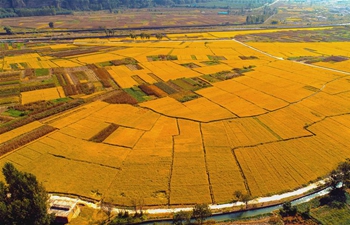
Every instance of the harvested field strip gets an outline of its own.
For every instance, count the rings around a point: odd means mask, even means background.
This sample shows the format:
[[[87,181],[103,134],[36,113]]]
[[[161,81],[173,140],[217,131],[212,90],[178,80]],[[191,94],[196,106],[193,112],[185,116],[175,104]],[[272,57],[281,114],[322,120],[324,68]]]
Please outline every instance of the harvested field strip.
[[[187,204],[211,202],[211,197],[208,179],[206,172],[205,158],[202,143],[199,124],[191,121],[179,120],[180,135],[174,137],[174,156],[173,169],[171,183],[171,189],[170,204]]]
[[[37,128],[21,135],[19,136],[4,142],[0,145],[0,155],[3,155],[16,149],[35,140],[48,134],[56,130],[56,128],[47,125],[43,125],[43,126]]]

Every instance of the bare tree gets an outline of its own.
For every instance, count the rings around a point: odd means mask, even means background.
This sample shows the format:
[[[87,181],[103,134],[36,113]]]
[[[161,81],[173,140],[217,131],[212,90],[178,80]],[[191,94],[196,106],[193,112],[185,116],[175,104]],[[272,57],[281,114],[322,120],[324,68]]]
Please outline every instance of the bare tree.
[[[107,219],[108,222],[111,221],[112,216],[114,207],[112,199],[108,198],[109,199],[105,198],[102,198],[101,201],[101,210],[106,214],[108,218]]]

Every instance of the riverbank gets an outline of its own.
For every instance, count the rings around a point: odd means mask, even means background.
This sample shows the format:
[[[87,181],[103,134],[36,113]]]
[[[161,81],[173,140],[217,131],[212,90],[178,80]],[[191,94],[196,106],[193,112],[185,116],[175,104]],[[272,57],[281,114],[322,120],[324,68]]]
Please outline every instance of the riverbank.
[[[237,202],[225,204],[214,204],[208,205],[213,212],[213,216],[208,218],[217,221],[222,221],[235,219],[252,217],[263,214],[270,213],[280,208],[283,203],[287,201],[292,201],[293,204],[298,204],[306,202],[317,197],[325,195],[330,192],[330,188],[326,187],[326,180],[322,180],[302,188],[289,192],[277,195],[256,198],[248,202],[247,205],[243,202]],[[188,207],[158,208],[145,208],[142,210],[144,214],[148,215],[149,220],[137,224],[151,224],[155,223],[162,224],[170,224],[172,221],[172,214],[181,211],[191,211],[193,208],[189,206]],[[96,210],[101,210],[101,206],[99,202],[95,202],[78,199],[78,204],[83,205]],[[132,209],[119,207],[115,207],[111,209],[112,213],[127,212],[130,214],[134,214],[136,212]],[[67,200],[76,199],[75,198],[58,195],[49,195],[53,199]]]

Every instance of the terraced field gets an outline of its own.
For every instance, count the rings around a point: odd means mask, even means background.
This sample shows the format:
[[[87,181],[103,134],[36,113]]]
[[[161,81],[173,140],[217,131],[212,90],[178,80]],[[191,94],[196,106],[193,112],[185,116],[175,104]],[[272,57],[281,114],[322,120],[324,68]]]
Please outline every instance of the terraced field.
[[[325,176],[339,163],[350,156],[350,91],[348,67],[342,66],[345,62],[320,62],[315,66],[287,60],[291,56],[304,56],[309,52],[311,57],[317,52],[326,55],[345,55],[350,46],[350,42],[334,43],[245,43],[252,47],[230,40],[215,39],[208,41],[147,41],[129,42],[89,40],[84,42],[78,39],[73,45],[48,45],[33,55],[6,56],[2,64],[4,72],[0,73],[0,88],[11,94],[0,96],[0,104],[8,109],[0,117],[0,149],[28,136],[29,140],[2,155],[0,159],[0,167],[7,161],[13,162],[19,169],[34,173],[42,181],[49,192],[70,193],[95,199],[108,198],[121,205],[132,205],[138,202],[148,206],[157,205],[178,205],[200,203],[226,203],[232,201],[234,191],[241,191],[255,197],[271,195],[292,190]],[[31,129],[39,130],[45,127],[49,131],[35,135],[27,135]],[[37,76],[34,70],[40,67],[49,70],[44,76]],[[216,36],[233,37],[235,33],[217,33]],[[28,67],[15,69],[9,65],[15,64]],[[34,106],[45,108],[46,116]],[[263,52],[285,58],[281,59],[271,57]],[[321,67],[338,69],[344,71],[329,70]],[[338,53],[331,52],[333,48],[338,49]],[[178,39],[182,35],[172,35]]]

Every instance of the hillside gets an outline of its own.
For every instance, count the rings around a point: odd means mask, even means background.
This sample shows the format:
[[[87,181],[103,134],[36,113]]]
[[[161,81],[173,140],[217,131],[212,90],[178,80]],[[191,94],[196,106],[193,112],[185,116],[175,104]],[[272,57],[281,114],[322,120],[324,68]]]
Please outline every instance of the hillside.
[[[165,6],[169,7],[174,6],[189,6],[193,7],[206,6],[204,5],[210,3],[214,4],[213,7],[223,7],[227,6],[231,7],[233,6],[240,7],[244,6],[247,7],[251,7],[257,5],[261,5],[272,1],[270,0],[264,0],[258,1],[250,0],[246,0],[243,2],[239,0],[235,0],[231,1],[227,0],[223,0],[219,1],[215,0],[132,0],[134,1],[126,0],[42,0],[44,1],[36,0],[0,0],[0,8],[35,8],[50,7],[67,9],[72,10],[91,10],[112,9],[124,7],[127,8],[140,8],[161,6]]]

